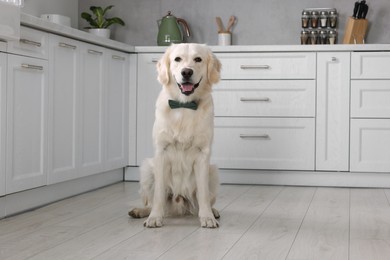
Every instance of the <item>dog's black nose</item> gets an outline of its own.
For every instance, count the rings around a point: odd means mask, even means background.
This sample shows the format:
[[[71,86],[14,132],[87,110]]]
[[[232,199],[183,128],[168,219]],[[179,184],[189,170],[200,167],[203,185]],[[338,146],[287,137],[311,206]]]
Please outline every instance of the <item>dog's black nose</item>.
[[[183,70],[182,68],[181,74],[183,78],[183,79],[187,80],[190,79],[193,74],[193,70],[188,68],[184,68]]]

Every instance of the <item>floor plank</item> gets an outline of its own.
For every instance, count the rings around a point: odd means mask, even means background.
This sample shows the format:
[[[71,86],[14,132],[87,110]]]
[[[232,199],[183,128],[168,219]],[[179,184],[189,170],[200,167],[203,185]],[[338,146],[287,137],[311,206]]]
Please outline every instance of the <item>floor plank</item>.
[[[389,259],[390,251],[390,206],[385,191],[381,189],[351,189],[351,202],[350,209],[351,213],[350,222],[350,259],[353,260],[378,259],[382,260]]]
[[[296,238],[288,255],[287,259],[291,260],[296,259],[321,259],[325,260],[344,259],[348,259],[349,255],[349,189],[331,188],[318,188]]]

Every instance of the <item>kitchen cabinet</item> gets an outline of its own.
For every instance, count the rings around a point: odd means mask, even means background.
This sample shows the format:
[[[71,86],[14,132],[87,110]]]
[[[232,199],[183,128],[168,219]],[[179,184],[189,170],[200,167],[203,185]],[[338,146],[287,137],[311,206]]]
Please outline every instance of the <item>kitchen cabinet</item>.
[[[144,159],[154,156],[152,134],[153,126],[155,118],[155,103],[162,86],[157,81],[156,63],[163,54],[157,53],[155,54],[139,54],[138,59],[137,72],[138,70],[137,89],[137,98],[138,102],[137,107],[137,164],[140,165]]]
[[[124,53],[110,50],[107,50],[106,60],[107,66],[107,79],[105,97],[106,108],[105,133],[106,138],[105,142],[106,146],[105,155],[105,170],[110,170],[120,168],[128,165],[129,150],[127,146],[129,138],[129,105],[129,55]]]
[[[16,55],[8,54],[7,93],[7,113],[6,170],[6,193],[11,193],[46,185],[47,171],[47,122],[48,100],[48,62],[45,60]]]
[[[7,52],[9,53],[26,56],[33,57],[41,59],[48,59],[49,54],[48,43],[49,34],[45,32],[23,26],[21,26],[20,31],[20,41],[9,41],[7,44]]]
[[[6,61],[6,54],[0,52],[0,197],[5,195],[5,177],[6,171],[5,173],[6,147],[6,91],[6,76],[7,72]],[[0,209],[0,217],[2,216],[1,211],[1,206]]]
[[[81,57],[80,78],[80,98],[81,102],[80,109],[80,115],[81,129],[80,133],[81,157],[81,175],[85,176],[104,171],[104,141],[105,143],[104,133],[105,85],[104,87],[105,73],[105,49],[102,47],[96,46],[89,44],[83,44],[80,53]]]
[[[81,87],[80,82],[80,48],[82,44],[78,41],[67,38],[54,35],[50,35],[50,63],[49,80],[50,84],[49,93],[49,115],[48,166],[48,184],[51,184],[79,177],[80,153],[79,137],[80,119],[80,91]]]
[[[345,52],[335,53],[329,52],[317,53],[317,102],[316,125],[316,170],[327,171],[349,171],[349,106],[350,84],[350,52]]]
[[[214,88],[213,95],[215,106],[215,126],[212,162],[217,164],[219,168],[238,169],[289,170],[314,170],[315,128],[315,57],[315,53],[264,53],[226,54],[216,54],[222,64],[221,81]]]
[[[390,172],[390,73],[387,66],[390,61],[390,52],[352,52],[351,87],[351,153],[350,157],[351,171],[362,172]]]

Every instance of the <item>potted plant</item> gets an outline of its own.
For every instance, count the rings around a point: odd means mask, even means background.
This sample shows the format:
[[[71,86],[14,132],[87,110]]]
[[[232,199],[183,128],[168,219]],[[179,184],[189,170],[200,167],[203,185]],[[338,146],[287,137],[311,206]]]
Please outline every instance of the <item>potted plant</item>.
[[[113,6],[114,5],[110,5],[103,9],[102,7],[96,6],[92,6],[89,8],[92,13],[92,14],[86,12],[82,12],[81,17],[86,20],[89,24],[90,26],[84,28],[86,29],[90,32],[103,37],[110,38],[110,29],[107,28],[112,25],[117,24],[124,26],[125,24],[123,20],[121,18],[117,17],[108,18],[105,16],[108,10],[110,10]]]

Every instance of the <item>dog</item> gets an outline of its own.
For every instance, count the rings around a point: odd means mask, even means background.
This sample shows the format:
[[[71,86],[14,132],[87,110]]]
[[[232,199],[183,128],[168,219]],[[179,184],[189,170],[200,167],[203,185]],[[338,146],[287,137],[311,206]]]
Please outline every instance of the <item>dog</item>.
[[[153,228],[163,226],[163,216],[198,215],[201,227],[210,228],[216,228],[220,226],[217,220],[220,216],[218,211],[213,208],[216,198],[219,181],[217,167],[210,164],[211,147],[213,138],[214,124],[214,110],[211,92],[214,84],[218,83],[220,79],[221,63],[212,52],[208,46],[201,44],[187,44],[172,44],[157,63],[158,80],[161,84],[162,88],[156,102],[155,119],[153,130],[154,158],[147,159],[141,164],[140,191],[145,207],[132,209],[128,214],[135,218],[148,217],[144,223],[146,227]]]

